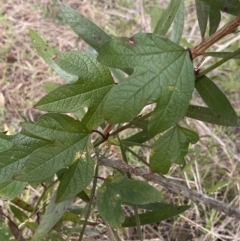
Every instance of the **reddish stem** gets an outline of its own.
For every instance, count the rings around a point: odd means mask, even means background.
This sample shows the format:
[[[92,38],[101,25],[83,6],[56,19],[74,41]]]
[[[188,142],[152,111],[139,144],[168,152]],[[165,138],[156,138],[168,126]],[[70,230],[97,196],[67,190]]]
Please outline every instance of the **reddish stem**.
[[[204,54],[205,51],[219,40],[229,34],[234,33],[240,24],[240,16],[238,16],[234,18],[234,20],[228,23],[221,28],[208,38],[203,40],[201,43],[192,50],[192,59],[194,59],[199,56],[203,54]]]

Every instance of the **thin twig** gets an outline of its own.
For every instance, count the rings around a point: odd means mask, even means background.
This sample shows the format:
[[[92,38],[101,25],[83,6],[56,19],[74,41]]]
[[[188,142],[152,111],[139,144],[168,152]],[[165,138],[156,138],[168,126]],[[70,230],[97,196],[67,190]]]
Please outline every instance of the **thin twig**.
[[[108,124],[104,130],[103,129],[103,134],[107,140],[108,136],[109,138],[110,133],[114,127],[116,125],[111,124]]]
[[[83,214],[85,214],[85,218],[81,231],[81,233],[80,233],[78,241],[81,241],[85,232],[86,227],[87,225],[88,219],[90,215],[93,202],[96,190],[97,184],[97,178],[95,178],[93,182],[93,184],[92,191],[90,196],[90,200],[87,206],[86,213]],[[95,169],[95,176],[98,176],[98,164]],[[98,159],[98,151],[96,151],[96,155]]]
[[[101,158],[99,161],[99,165],[102,165],[112,167],[127,173],[128,172],[132,173],[137,176],[140,176],[148,180],[159,184],[165,188],[177,194],[184,195],[182,196],[186,197],[195,202],[199,202],[216,210],[224,213],[228,216],[231,216],[240,219],[240,209],[238,209],[227,204],[217,200],[205,194],[197,192],[197,191],[190,189],[187,187],[175,182],[161,175],[154,173],[155,174],[151,173],[145,169],[141,168],[136,168],[132,166],[128,165],[128,166],[123,164],[120,160],[113,160],[106,158]]]
[[[116,135],[121,132],[127,129],[132,126],[138,122],[139,122],[151,116],[152,112],[149,113],[143,116],[138,117],[132,120],[132,121],[125,125],[119,128],[111,133],[109,132],[113,129],[114,125],[110,124],[105,128],[102,134],[103,134],[105,138],[102,137],[97,139],[93,144],[95,148],[101,144],[106,141],[106,140],[109,136],[113,136]],[[108,136],[106,136],[106,133],[108,133]]]
[[[192,50],[192,58],[194,59],[199,56],[203,54],[205,51],[219,40],[228,35],[229,34],[234,33],[239,26],[240,24],[240,16],[238,16],[234,18],[234,20],[228,23],[208,38],[204,40],[197,46]]]
[[[208,68],[198,74],[197,73],[197,77],[196,75],[197,79],[205,75],[211,71],[215,69],[219,66],[223,64],[234,57],[235,56],[239,54],[240,52],[240,48],[237,49],[237,50],[231,53],[226,57],[222,59]]]

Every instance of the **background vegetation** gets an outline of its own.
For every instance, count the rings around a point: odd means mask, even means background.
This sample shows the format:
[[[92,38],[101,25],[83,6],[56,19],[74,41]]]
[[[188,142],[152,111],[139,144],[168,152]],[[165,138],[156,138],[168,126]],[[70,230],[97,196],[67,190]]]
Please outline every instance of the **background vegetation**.
[[[36,30],[43,38],[48,40],[52,45],[63,51],[79,49],[89,52],[93,50],[80,40],[67,25],[55,0],[36,0],[20,1],[13,0],[4,2],[0,7],[0,119],[1,131],[8,130],[12,134],[19,130],[22,117],[26,115],[34,120],[39,113],[30,107],[41,97],[49,87],[48,82],[62,83],[62,81],[43,61],[32,48],[28,34],[30,28]],[[199,192],[203,191],[217,199],[235,206],[239,207],[239,153],[240,149],[239,136],[240,132],[238,128],[221,127],[206,124],[202,122],[188,120],[188,125],[200,133],[201,139],[190,152],[188,164],[182,171],[178,167],[172,168],[169,177]],[[177,217],[153,226],[149,225],[144,228],[145,239],[168,240],[240,240],[240,225],[238,221],[206,207],[200,203],[196,205],[181,197],[163,190],[167,201],[177,204],[191,204],[191,209]],[[150,32],[155,25],[162,8],[166,7],[169,1],[163,0],[146,1],[142,0],[133,1],[129,0],[112,1],[108,0],[96,1],[92,0],[78,1],[67,0],[63,2],[68,4],[96,23],[111,35],[128,37],[140,31]],[[213,77],[231,101],[236,110],[240,115],[240,107],[239,98],[240,84],[236,80],[240,78],[239,61],[231,60],[213,73]],[[183,45],[194,46],[200,42],[200,35],[193,1],[188,0],[186,4],[186,22]],[[230,35],[219,42],[214,46],[215,50],[221,50],[229,46],[229,52],[239,45],[239,35]],[[88,230],[89,237],[103,240],[108,238],[102,225],[98,225],[92,230]],[[32,203],[42,190],[40,186],[25,191],[22,197],[26,202]],[[9,240],[10,233],[6,224],[7,220],[3,214],[0,237],[6,236],[5,240]],[[2,212],[6,215],[12,212],[8,209],[7,200],[1,199]],[[136,233],[134,229],[129,229],[129,233],[124,235],[129,239],[134,239]],[[102,174],[107,173],[108,169],[101,169]],[[144,150],[143,156],[147,156],[147,150]],[[211,63],[211,59],[206,60]]]

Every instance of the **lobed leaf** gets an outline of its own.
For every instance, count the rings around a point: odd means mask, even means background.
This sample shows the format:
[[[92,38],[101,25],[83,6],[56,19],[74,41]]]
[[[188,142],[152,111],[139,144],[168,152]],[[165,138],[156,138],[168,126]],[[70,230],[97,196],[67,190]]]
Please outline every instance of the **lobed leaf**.
[[[204,101],[210,109],[212,113],[218,117],[219,119],[223,118],[224,119],[229,119],[231,122],[238,123],[238,117],[234,109],[226,96],[212,80],[205,76],[202,77],[198,79],[197,79],[195,83],[195,87]]]
[[[51,144],[52,143],[50,139],[46,138],[42,138],[38,136],[24,130],[21,131],[21,132],[15,135],[11,136],[6,136],[6,140],[7,140],[12,143],[9,145],[7,150],[1,152],[0,157],[0,183],[4,183],[4,182],[12,180],[16,174],[21,172],[23,170],[25,162],[29,158],[32,153],[42,148]]]
[[[77,79],[77,76],[72,75],[68,73],[62,69],[54,62],[53,57],[54,55],[59,53],[59,51],[55,49],[54,49],[44,42],[44,41],[34,30],[30,29],[29,31],[29,35],[33,46],[36,50],[37,52],[49,66],[55,70],[65,81],[69,82],[73,81]]]
[[[153,145],[150,160],[150,167],[153,172],[159,172],[165,175],[169,171],[171,164],[174,163],[181,165],[185,164],[184,158],[188,151],[188,147],[190,143],[196,143],[199,139],[198,134],[190,130],[177,126],[175,126],[162,135]]]
[[[52,112],[74,112],[83,107],[89,107],[87,114],[83,118],[82,122],[91,130],[99,126],[104,121],[102,113],[103,111],[103,104],[108,93],[114,85],[113,79],[109,70],[98,62],[95,57],[87,53],[76,51],[65,53],[59,53],[55,58],[55,62],[63,69],[67,72],[72,74],[78,77],[78,81],[61,86],[51,92],[42,98],[35,106],[39,109]]]
[[[81,158],[77,159],[69,168],[64,175],[61,180],[57,192],[56,202],[61,202],[74,197],[88,186],[92,180],[94,175],[95,165],[95,161],[91,158],[88,156],[84,158],[85,159]]]
[[[157,105],[151,116],[149,133],[156,134],[165,130],[176,124],[185,114],[194,88],[194,80],[193,67],[187,51],[169,40],[159,35],[153,34],[145,34],[140,33],[130,38],[116,38],[110,41],[102,47],[99,53],[98,60],[105,65],[117,68],[134,68],[134,73],[116,86],[111,90],[106,99],[103,110],[105,119],[111,123],[120,123],[129,121],[139,114],[143,107],[149,103],[156,102]]]
[[[200,0],[202,1],[210,6],[215,9],[220,9],[218,10],[223,11],[230,14],[238,16],[240,15],[240,4],[239,0],[206,0]]]
[[[56,172],[70,164],[78,153],[79,156],[84,155],[88,146],[89,142],[89,133],[80,121],[76,120],[71,117],[62,114],[50,113],[41,116],[36,123],[24,123],[23,128],[29,132],[34,134],[42,138],[47,138],[52,140],[52,144],[48,146],[35,151],[28,159],[25,164],[24,170],[22,174],[16,178],[22,181],[28,181],[37,182],[45,180],[45,179],[53,176]]]

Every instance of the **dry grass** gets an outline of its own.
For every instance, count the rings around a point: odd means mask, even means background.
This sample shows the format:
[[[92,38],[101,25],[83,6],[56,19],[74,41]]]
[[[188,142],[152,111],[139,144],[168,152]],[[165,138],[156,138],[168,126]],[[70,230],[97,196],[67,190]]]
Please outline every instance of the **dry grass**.
[[[36,30],[45,40],[49,40],[51,45],[63,51],[75,49],[88,50],[87,45],[79,39],[67,25],[64,25],[65,21],[61,14],[56,0],[38,0],[18,1],[14,0],[12,1],[6,1],[1,5],[0,30],[0,97],[1,129],[8,129],[14,122],[18,122],[25,113],[39,97],[43,95],[42,84],[47,81],[54,82],[58,82],[62,80],[54,73],[51,70],[35,52],[31,46],[28,34],[30,28]],[[123,6],[119,6],[111,1],[79,1],[69,0],[63,2],[70,5],[77,10],[94,21],[95,20],[106,31],[112,35],[119,35],[122,31],[127,35],[141,30],[142,24],[146,30],[149,23],[143,15],[143,11],[141,1],[137,1],[136,8],[129,9]],[[139,24],[137,19],[141,19]],[[136,4],[129,4],[135,6]]]
[[[73,49],[90,50],[86,44],[81,41],[65,23],[55,0],[32,0],[22,1],[13,0],[2,3],[0,11],[0,115],[1,130],[16,130],[22,115],[36,114],[31,107],[35,101],[45,94],[41,86],[45,82],[63,82],[60,78],[53,72],[35,52],[31,46],[28,34],[30,28],[35,30],[53,46],[63,51]],[[218,199],[237,207],[240,207],[239,192],[239,129],[215,127],[196,121],[187,120],[187,124],[198,131],[201,136],[200,142],[192,148],[188,160],[189,165],[185,168],[185,172],[180,172],[178,167],[174,167],[169,175],[173,177],[180,182],[200,192],[205,192]],[[228,240],[235,241],[240,240],[240,225],[239,221],[216,212],[202,205],[191,203],[191,209],[178,217],[162,223],[156,226],[144,226],[144,235],[147,240],[194,240],[215,241]],[[140,31],[150,31],[150,16],[146,13],[146,9],[150,9],[157,2],[162,6],[166,6],[166,1],[147,1],[140,0],[134,1],[106,1],[84,0],[82,1],[67,0],[63,1],[94,21],[111,35],[125,35],[129,36]],[[186,15],[190,24],[186,27],[185,36],[192,44],[199,40],[199,33],[192,2],[188,3]],[[189,203],[184,198],[165,192],[166,200],[178,204]],[[239,109],[239,94],[231,91],[229,95],[235,107]],[[222,49],[230,44],[228,37],[216,46],[217,49]],[[129,237],[133,238],[135,234],[130,232]],[[235,42],[240,37],[235,35]]]

